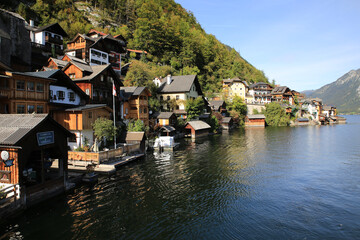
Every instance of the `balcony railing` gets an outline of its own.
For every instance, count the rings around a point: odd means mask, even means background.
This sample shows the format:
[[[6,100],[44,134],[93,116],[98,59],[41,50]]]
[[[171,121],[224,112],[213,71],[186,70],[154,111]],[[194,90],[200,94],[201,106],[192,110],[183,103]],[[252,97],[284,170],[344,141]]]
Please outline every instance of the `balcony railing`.
[[[61,45],[63,44],[63,40],[61,39],[49,36],[45,36],[45,41],[51,43],[53,43]]]
[[[32,48],[38,49],[42,51],[51,53],[52,51],[52,46],[48,45],[44,45],[37,43],[32,42],[32,44],[31,42]],[[55,53],[61,55],[59,54],[63,54],[63,50],[60,49],[55,47]]]

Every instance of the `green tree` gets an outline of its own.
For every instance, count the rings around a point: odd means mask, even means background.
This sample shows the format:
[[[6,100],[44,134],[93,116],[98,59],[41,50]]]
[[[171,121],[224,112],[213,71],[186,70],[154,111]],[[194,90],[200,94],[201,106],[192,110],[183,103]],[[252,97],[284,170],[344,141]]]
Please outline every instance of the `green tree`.
[[[129,122],[127,130],[130,132],[146,132],[148,130],[144,123],[139,119],[135,121],[131,121]]]
[[[272,103],[266,105],[265,114],[266,119],[266,123],[270,126],[285,126],[289,125],[290,121],[290,116],[286,115],[286,113],[284,109],[282,108],[280,104],[276,102],[272,102]]]
[[[96,136],[96,141],[99,142],[105,139],[112,141],[114,138],[117,129],[114,125],[113,121],[108,119],[103,118],[99,118],[95,120],[95,121],[92,125],[94,132],[95,138]]]
[[[198,97],[195,99],[189,99],[186,101],[186,105],[185,109],[187,113],[187,119],[190,120],[194,119],[203,113],[203,111],[205,107],[204,100],[203,101],[202,97]]]

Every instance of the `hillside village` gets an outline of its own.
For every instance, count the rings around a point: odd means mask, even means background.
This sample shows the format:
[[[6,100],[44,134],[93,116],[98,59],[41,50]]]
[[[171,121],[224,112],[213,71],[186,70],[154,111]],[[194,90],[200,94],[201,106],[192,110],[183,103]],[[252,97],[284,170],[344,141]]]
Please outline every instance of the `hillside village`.
[[[73,182],[69,181],[72,171],[110,172],[115,171],[117,167],[144,155],[150,144],[145,140],[163,137],[172,146],[174,139],[186,137],[195,138],[228,130],[238,126],[251,127],[264,127],[270,125],[281,125],[271,111],[278,111],[280,119],[285,119],[282,125],[320,125],[345,122],[343,118],[337,116],[336,107],[323,105],[322,100],[318,98],[308,98],[296,91],[285,86],[275,85],[264,82],[256,82],[236,76],[222,80],[221,92],[206,96],[197,75],[158,76],[153,79],[145,79],[151,84],[141,85],[124,85],[126,73],[135,61],[140,61],[148,52],[141,49],[127,49],[127,39],[120,35],[113,36],[94,29],[86,33],[79,33],[64,45],[64,38],[68,36],[64,29],[57,23],[39,27],[32,21],[27,22],[19,14],[0,9],[0,149],[1,153],[0,174],[0,182],[4,188],[1,195],[6,204],[12,204],[17,209],[29,206],[73,187]]]

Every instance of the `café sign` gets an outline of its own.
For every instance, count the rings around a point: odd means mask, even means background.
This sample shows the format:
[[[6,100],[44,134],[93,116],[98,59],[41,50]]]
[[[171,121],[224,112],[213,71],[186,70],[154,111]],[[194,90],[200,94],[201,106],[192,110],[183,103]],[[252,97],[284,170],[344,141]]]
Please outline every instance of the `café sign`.
[[[54,131],[49,131],[45,132],[39,132],[37,133],[37,137],[38,145],[41,146],[51,144],[55,143],[54,142]]]

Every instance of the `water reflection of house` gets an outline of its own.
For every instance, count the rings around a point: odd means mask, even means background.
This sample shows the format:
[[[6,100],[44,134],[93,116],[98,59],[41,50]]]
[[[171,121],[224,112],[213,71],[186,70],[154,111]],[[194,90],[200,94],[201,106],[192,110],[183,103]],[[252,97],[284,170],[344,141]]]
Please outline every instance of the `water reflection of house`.
[[[65,191],[67,175],[67,140],[72,134],[46,114],[0,114],[0,150],[8,153],[9,158],[1,160],[0,167],[1,185],[16,185],[20,192],[19,196],[22,205],[31,205],[37,202],[42,201],[55,195]],[[54,159],[58,159],[58,165],[57,169],[49,169]],[[5,160],[13,160],[13,165],[9,164],[5,165]],[[6,158],[7,153],[0,155]]]

